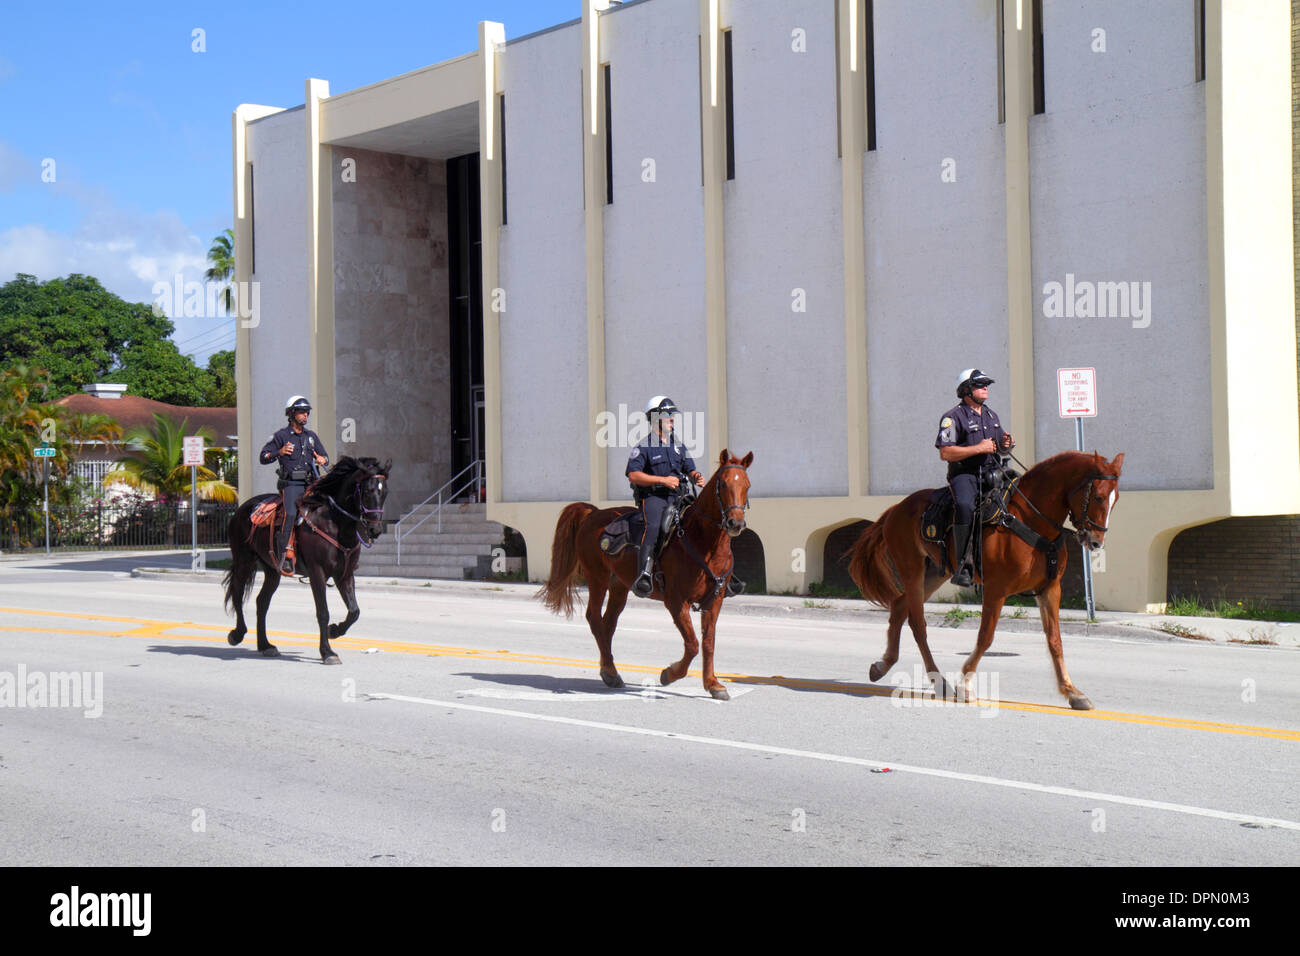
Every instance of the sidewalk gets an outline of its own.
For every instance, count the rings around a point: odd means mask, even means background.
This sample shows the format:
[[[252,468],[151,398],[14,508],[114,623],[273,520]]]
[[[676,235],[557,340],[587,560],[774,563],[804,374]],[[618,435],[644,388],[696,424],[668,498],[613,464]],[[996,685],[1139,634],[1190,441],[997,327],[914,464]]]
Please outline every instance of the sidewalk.
[[[1153,615],[1132,612],[1096,611],[1096,623],[1087,623],[1084,610],[1061,610],[1061,634],[1097,636],[1193,643],[1234,643],[1291,648],[1300,647],[1300,624],[1236,619]],[[761,616],[784,616],[808,620],[859,621],[882,627],[887,623],[887,612],[863,600],[837,599],[795,595],[745,595],[726,599],[725,612]],[[368,592],[423,593],[525,601],[533,601],[539,585],[531,583],[405,579],[357,576],[358,589]],[[928,602],[925,607],[928,628],[951,627],[973,631],[979,627],[980,606]],[[1000,631],[1042,633],[1041,621],[1036,607],[1004,607],[998,627]],[[222,571],[199,572],[151,567],[145,562],[131,572],[133,577],[176,579],[180,577],[219,581]]]

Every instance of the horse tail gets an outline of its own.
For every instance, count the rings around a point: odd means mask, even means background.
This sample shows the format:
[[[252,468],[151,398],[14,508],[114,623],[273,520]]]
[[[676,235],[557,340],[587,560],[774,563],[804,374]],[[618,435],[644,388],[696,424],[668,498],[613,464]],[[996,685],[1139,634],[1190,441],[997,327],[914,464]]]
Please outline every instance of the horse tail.
[[[257,557],[248,539],[250,524],[251,505],[247,503],[232,516],[228,528],[228,540],[231,552],[232,562],[222,581],[225,595],[224,606],[228,612],[233,605],[243,607],[253,589],[257,567]]]
[[[864,530],[853,547],[849,568],[850,576],[867,599],[884,607],[890,606],[896,598],[904,593],[900,579],[889,550],[885,534],[886,520],[890,517],[891,507],[882,514],[879,519]]]
[[[550,577],[543,587],[535,594],[552,613],[563,613],[567,618],[572,616],[577,595],[577,582],[579,575],[577,538],[581,524],[590,514],[597,510],[594,505],[587,503],[572,503],[563,510],[558,520],[552,550]]]

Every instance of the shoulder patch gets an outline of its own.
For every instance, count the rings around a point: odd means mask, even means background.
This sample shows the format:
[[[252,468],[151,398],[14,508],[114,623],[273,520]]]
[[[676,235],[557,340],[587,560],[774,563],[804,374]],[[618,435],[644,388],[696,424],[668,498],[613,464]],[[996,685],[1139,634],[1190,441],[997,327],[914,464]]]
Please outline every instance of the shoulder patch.
[[[948,417],[944,417],[941,422],[941,428],[948,428],[952,426],[953,422],[952,418]]]
[[[629,455],[629,460],[635,459],[638,455],[640,453],[640,449],[638,447],[634,447],[631,451]]]

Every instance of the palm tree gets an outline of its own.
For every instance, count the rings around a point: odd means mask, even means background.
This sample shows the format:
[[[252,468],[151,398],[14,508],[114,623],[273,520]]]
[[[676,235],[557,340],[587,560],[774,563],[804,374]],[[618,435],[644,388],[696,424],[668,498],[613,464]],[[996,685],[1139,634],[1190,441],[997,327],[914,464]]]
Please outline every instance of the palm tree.
[[[161,414],[155,413],[153,426],[134,426],[125,433],[125,443],[138,453],[138,457],[125,457],[118,459],[104,480],[105,485],[120,484],[167,501],[181,500],[190,496],[191,490],[189,466],[181,464],[183,453],[183,439],[188,433],[188,417],[179,423]],[[197,498],[222,502],[237,502],[238,491],[205,466],[197,466],[195,489]],[[210,442],[215,442],[215,434],[209,428],[200,428],[192,432]]]
[[[234,314],[235,302],[231,281],[235,271],[234,242],[233,229],[227,228],[215,238],[207,254],[207,258],[211,266],[205,273],[206,280],[223,283],[222,300],[228,314]]]

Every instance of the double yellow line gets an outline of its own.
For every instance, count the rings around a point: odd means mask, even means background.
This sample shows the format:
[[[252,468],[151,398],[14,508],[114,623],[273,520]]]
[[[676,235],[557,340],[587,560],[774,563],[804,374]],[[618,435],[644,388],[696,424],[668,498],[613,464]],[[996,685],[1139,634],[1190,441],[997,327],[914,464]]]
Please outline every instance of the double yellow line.
[[[224,643],[229,626],[87,614],[72,612],[0,607],[0,614],[36,616],[132,625],[124,628],[92,629],[59,627],[43,628],[0,625],[0,632],[45,633],[72,636],[129,637]],[[1000,700],[973,702],[954,706],[986,707],[1061,716],[1293,741],[1300,741],[1300,730],[1293,730],[1110,711],[1075,711],[1065,706]],[[352,638],[345,636],[330,643],[341,650],[362,650],[373,647],[391,653],[496,661],[597,670],[600,664],[592,660],[498,650],[485,650],[417,642]],[[931,699],[933,694],[876,685],[807,680],[782,676],[763,676],[718,672],[718,677],[734,683],[777,686],[790,689],[875,697],[906,697],[918,700]],[[291,645],[316,648],[319,636],[299,632],[268,631],[268,637]],[[619,671],[659,675],[661,667],[620,663]],[[216,632],[212,637],[202,633],[172,634],[176,630]],[[699,677],[701,672],[695,669],[688,674]],[[248,635],[244,641],[255,641],[255,635]]]

